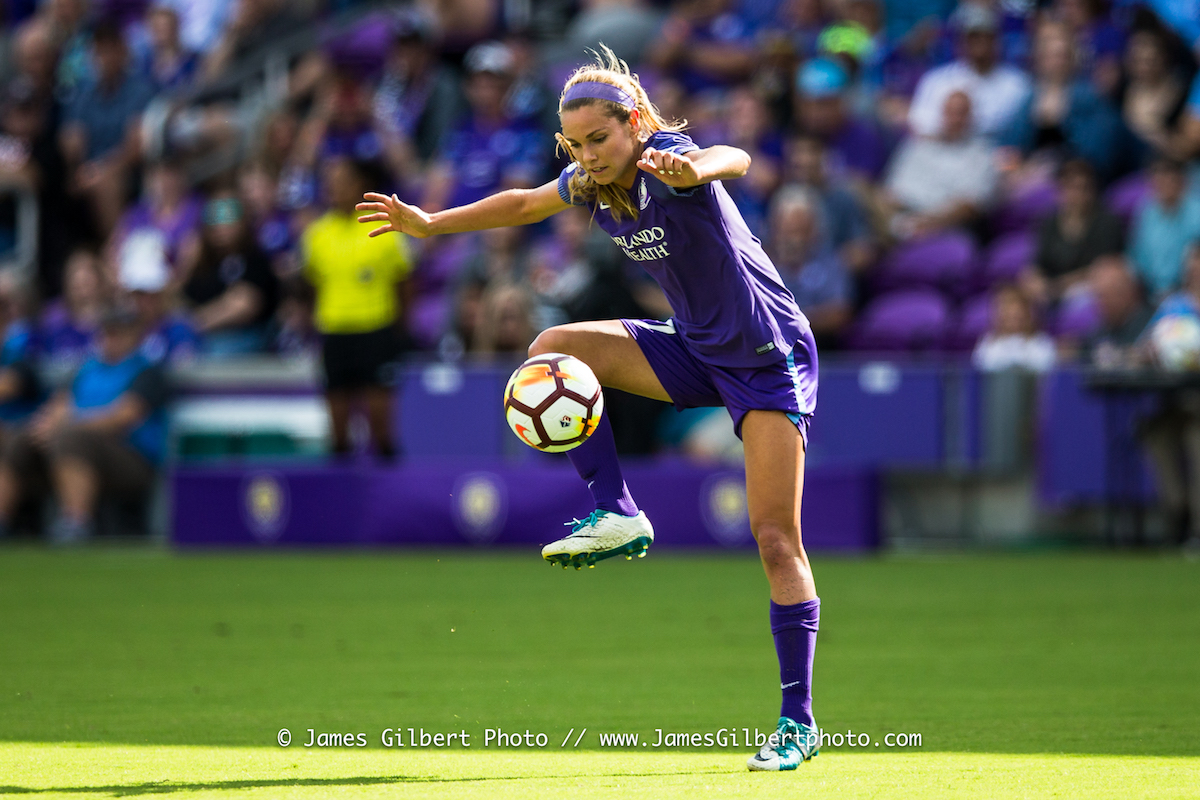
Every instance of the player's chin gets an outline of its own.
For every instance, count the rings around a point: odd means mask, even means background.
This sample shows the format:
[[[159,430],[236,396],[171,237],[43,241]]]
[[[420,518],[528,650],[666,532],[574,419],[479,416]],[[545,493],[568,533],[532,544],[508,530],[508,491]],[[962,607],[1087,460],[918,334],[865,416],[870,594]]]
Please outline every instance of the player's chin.
[[[604,167],[606,168],[594,169],[589,170],[588,173],[591,178],[596,184],[605,185],[611,183],[615,178],[616,172],[610,167]]]

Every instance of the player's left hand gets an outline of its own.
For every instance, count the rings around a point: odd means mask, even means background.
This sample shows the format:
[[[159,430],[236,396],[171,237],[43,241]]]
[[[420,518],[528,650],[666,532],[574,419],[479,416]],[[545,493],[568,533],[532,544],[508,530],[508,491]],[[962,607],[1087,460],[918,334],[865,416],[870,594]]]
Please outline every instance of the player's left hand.
[[[665,184],[674,187],[690,187],[699,185],[702,181],[695,166],[687,155],[661,151],[648,147],[643,152],[637,164],[637,168],[652,174]]]

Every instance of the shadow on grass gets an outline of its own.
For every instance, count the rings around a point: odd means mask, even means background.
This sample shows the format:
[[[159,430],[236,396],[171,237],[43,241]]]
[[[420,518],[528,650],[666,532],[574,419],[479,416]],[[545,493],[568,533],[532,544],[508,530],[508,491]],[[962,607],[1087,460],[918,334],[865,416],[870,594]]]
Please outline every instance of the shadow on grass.
[[[56,793],[73,794],[110,794],[114,797],[123,797],[209,790],[230,790],[273,787],[291,788],[302,787],[371,786],[387,785],[486,782],[611,777],[616,778],[661,777],[675,775],[723,774],[726,770],[689,770],[676,772],[631,773],[517,776],[489,776],[454,778],[431,776],[373,776],[330,778],[300,778],[256,779],[206,782],[148,782],[120,785],[56,787],[38,788],[0,785],[0,795],[32,795]]]

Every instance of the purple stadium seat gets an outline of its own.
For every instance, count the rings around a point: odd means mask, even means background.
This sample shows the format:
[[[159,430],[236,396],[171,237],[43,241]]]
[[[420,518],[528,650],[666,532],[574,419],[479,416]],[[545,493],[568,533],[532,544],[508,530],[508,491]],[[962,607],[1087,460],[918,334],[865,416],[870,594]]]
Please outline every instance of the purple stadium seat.
[[[978,259],[975,245],[970,236],[961,232],[953,231],[897,245],[883,260],[874,272],[873,282],[877,290],[884,291],[916,287],[935,287],[960,297],[970,291],[974,282]]]
[[[1105,196],[1105,200],[1110,210],[1128,223],[1150,193],[1149,179],[1146,173],[1140,172],[1128,176],[1116,182],[1110,187]]]
[[[1054,318],[1053,332],[1056,336],[1072,338],[1082,338],[1097,330],[1100,325],[1099,311],[1091,294],[1080,292],[1063,299]]]
[[[1053,211],[1057,203],[1057,189],[1052,183],[1041,183],[1021,189],[1005,200],[993,214],[992,225],[994,231],[999,234],[1030,229],[1040,219]]]
[[[962,304],[956,316],[954,328],[952,332],[950,346],[955,349],[969,351],[990,328],[992,315],[992,297],[990,293],[984,293],[970,298]]]
[[[1011,283],[1016,281],[1026,265],[1030,263],[1036,251],[1036,235],[1030,231],[1015,231],[997,238],[988,249],[984,257],[984,265],[982,273],[985,289],[1000,283]]]
[[[874,298],[861,313],[849,338],[849,347],[859,350],[893,351],[938,349],[945,343],[950,320],[950,305],[944,296],[934,289],[919,288],[893,292]]]

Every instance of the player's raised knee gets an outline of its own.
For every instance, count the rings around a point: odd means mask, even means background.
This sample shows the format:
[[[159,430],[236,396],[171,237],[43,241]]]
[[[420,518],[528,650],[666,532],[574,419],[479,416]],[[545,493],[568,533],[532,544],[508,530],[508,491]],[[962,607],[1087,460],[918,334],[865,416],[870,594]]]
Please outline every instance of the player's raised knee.
[[[549,353],[559,353],[572,354],[569,349],[570,334],[557,326],[544,330],[536,336],[528,349],[528,354],[530,358]]]

